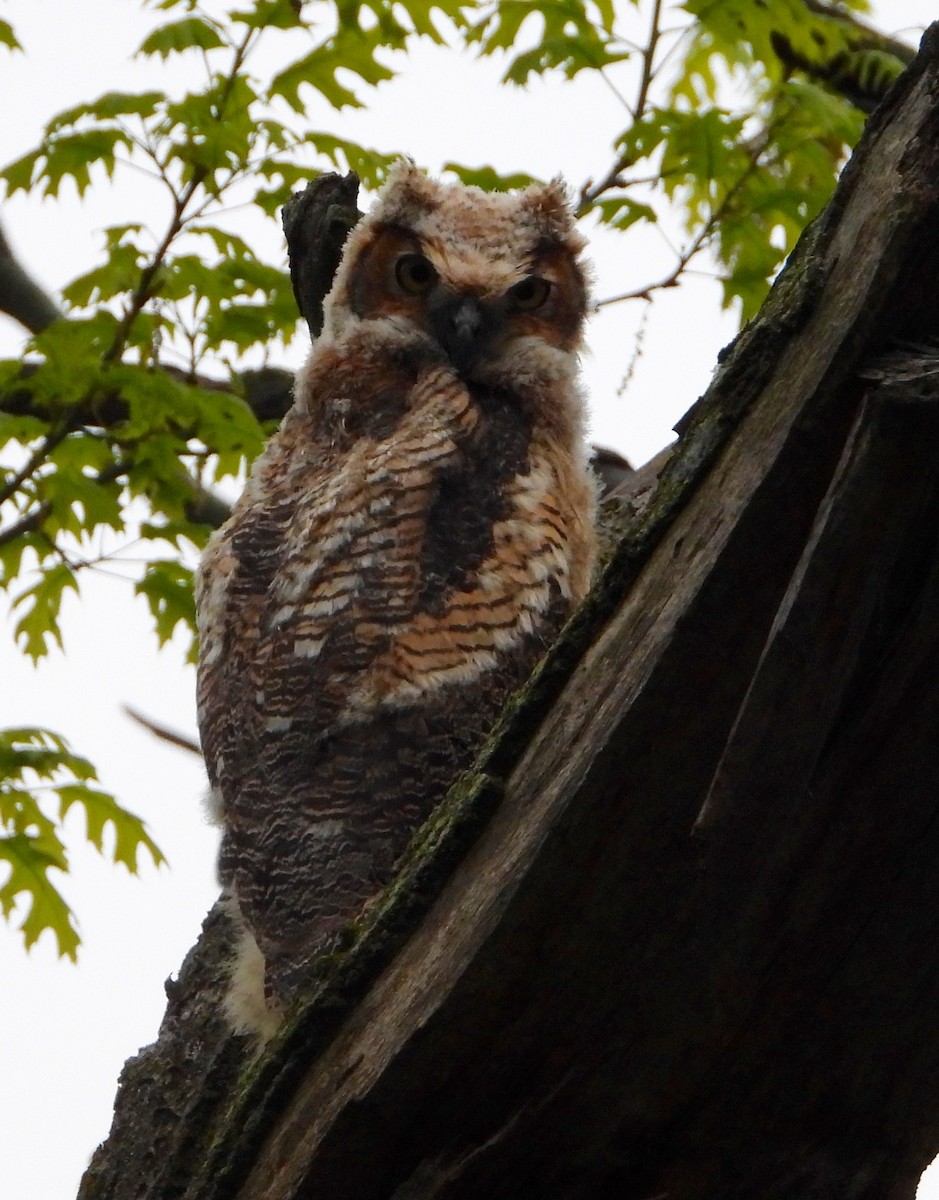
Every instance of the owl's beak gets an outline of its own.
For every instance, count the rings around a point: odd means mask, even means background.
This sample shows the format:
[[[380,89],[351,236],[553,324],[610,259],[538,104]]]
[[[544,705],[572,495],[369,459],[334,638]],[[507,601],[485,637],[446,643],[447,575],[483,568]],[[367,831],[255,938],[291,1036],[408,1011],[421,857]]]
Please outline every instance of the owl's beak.
[[[431,316],[435,333],[459,373],[464,373],[472,367],[488,344],[491,332],[482,303],[477,297],[451,293]]]

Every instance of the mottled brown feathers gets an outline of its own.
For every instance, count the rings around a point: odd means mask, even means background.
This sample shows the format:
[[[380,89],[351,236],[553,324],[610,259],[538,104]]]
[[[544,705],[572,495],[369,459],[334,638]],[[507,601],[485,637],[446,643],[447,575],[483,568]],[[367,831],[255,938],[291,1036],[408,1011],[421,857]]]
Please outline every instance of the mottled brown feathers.
[[[581,244],[560,184],[499,196],[428,180],[409,164],[398,165],[372,211],[351,234],[325,310],[324,331],[297,380],[295,404],[257,464],[230,521],[215,535],[203,558],[198,600],[201,646],[198,691],[203,747],[223,826],[219,873],[243,932],[229,1006],[235,1025],[267,1034],[284,1006],[301,991],[308,963],[387,881],[411,834],[480,745],[508,694],[522,682],[588,587],[593,558],[593,485],[586,466],[576,357],[587,303]]]

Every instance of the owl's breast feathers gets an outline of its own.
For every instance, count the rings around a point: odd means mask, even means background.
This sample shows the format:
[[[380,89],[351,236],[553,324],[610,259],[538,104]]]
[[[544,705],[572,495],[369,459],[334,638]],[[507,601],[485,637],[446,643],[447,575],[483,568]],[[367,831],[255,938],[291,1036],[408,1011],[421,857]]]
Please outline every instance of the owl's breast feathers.
[[[311,414],[295,406],[265,452],[229,522],[214,537],[203,559],[199,600],[202,646],[198,687],[202,738],[211,783],[220,795],[226,832],[221,858],[222,882],[233,888],[272,972],[279,955],[295,961],[314,912],[321,934],[348,918],[350,897],[367,898],[384,880],[414,826],[476,750],[509,692],[521,682],[587,588],[590,499],[565,502],[563,488],[590,486],[571,471],[569,447],[555,452],[512,395],[466,385],[448,367],[432,366],[388,388],[383,414],[372,403],[370,429],[355,428],[354,410],[338,398]],[[319,876],[307,892],[277,885],[270,871],[304,872],[313,861]]]
[[[394,427],[384,437],[362,436],[338,456],[310,417],[292,411],[227,525],[215,536],[203,561],[199,603],[203,644],[200,684],[204,740],[212,774],[228,765],[226,731],[237,731],[237,743],[256,739],[260,751],[296,721],[316,733],[360,719],[374,707],[433,702],[437,691],[476,679],[517,643],[535,637],[545,643],[556,631],[559,617],[585,589],[570,547],[584,531],[572,529],[548,448],[533,442],[531,421],[511,395],[465,385],[444,367],[433,367],[421,373]]]

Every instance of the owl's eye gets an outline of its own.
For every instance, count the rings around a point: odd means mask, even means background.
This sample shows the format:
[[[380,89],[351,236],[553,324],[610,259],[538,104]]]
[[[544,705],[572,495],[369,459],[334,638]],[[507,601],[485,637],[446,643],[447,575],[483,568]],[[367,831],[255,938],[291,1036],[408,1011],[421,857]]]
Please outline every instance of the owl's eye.
[[[508,290],[507,296],[516,309],[528,311],[534,310],[542,306],[547,299],[551,289],[551,283],[542,277],[536,275],[532,275],[525,278]]]
[[[397,261],[395,268],[395,276],[398,283],[405,292],[414,295],[421,295],[429,291],[438,278],[436,270],[426,258],[419,254],[406,254]]]

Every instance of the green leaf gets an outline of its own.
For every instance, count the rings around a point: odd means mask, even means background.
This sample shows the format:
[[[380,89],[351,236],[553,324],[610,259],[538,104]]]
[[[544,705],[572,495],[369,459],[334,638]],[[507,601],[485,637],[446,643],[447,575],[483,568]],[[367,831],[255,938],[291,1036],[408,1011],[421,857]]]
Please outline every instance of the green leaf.
[[[520,35],[523,24],[532,19],[537,20],[539,13],[538,7],[523,0],[498,0],[480,21],[471,27],[467,34],[467,41],[471,43],[479,43],[481,55],[489,55],[499,50],[507,50],[514,46]]]
[[[304,112],[306,106],[300,95],[301,86],[309,86],[319,92],[333,108],[362,107],[356,94],[338,80],[336,72],[341,69],[374,86],[393,77],[395,73],[374,56],[381,47],[402,48],[405,41],[404,30],[391,39],[379,27],[366,31],[354,26],[341,25],[335,34],[314,51],[293,63],[274,77],[269,88],[270,95],[281,97],[298,113]]]
[[[48,422],[32,415],[15,415],[0,411],[0,446],[10,442],[18,442],[25,446],[45,436],[50,431]],[[20,384],[24,364],[18,360],[2,360],[0,364],[0,394],[8,388],[15,388]]]
[[[154,620],[158,641],[162,645],[172,639],[178,624],[195,634],[195,608],[192,571],[175,561],[156,561],[149,565],[143,579],[136,585],[135,592],[146,599]],[[194,643],[189,660],[194,660]]]
[[[532,47],[515,55],[505,73],[504,80],[522,85],[532,76],[559,70],[569,79],[585,69],[597,70],[627,60],[632,52],[613,35],[614,8],[609,0],[591,6],[582,0],[540,0],[535,5],[528,0],[498,0],[470,30],[467,40],[479,43],[482,55],[512,50],[529,35],[532,17],[541,22],[541,36]]]
[[[6,186],[6,195],[11,195],[19,190],[26,191],[30,190],[37,173],[37,166],[42,153],[38,150],[27,154],[9,164],[0,171],[0,175]]]
[[[205,331],[210,346],[220,347],[227,342],[243,353],[255,345],[264,345],[271,341],[276,332],[268,306],[263,304],[228,304],[214,313],[207,322]]]
[[[672,112],[661,165],[661,172],[667,190],[672,190],[679,182],[689,187],[707,203],[735,181],[738,172],[748,169],[751,161],[741,146],[744,120],[717,109],[711,109],[697,113]]]
[[[58,196],[63,181],[69,179],[74,183],[79,195],[83,195],[91,184],[91,167],[101,167],[109,178],[114,174],[117,147],[130,145],[129,135],[120,129],[103,126],[67,135],[56,135],[44,143],[39,157],[45,161],[36,173],[36,182],[42,182],[44,195]]]
[[[120,499],[120,484],[101,474],[115,466],[109,447],[101,439],[89,433],[67,438],[57,446],[50,459],[56,469],[44,475],[41,480],[37,496],[51,508],[45,527],[52,533],[60,531],[69,533],[78,539],[90,535],[103,526],[116,530],[123,529],[124,523]]]
[[[201,551],[213,531],[213,527],[191,521],[172,521],[164,519],[158,521],[142,522],[139,528],[139,535],[142,540],[158,542],[163,542],[181,552],[186,548]]]
[[[563,37],[546,38],[536,47],[530,51],[517,55],[505,75],[507,81],[521,85],[525,84],[531,75],[541,75],[553,70],[560,70],[568,80],[584,70],[599,70],[627,60],[631,55],[629,51],[615,51],[606,46]]]
[[[819,74],[842,94],[856,99],[877,101],[883,97],[889,88],[904,71],[905,64],[890,53],[872,48],[865,48],[836,54],[824,67]]]
[[[56,938],[59,955],[75,961],[80,940],[71,909],[49,877],[50,869],[63,870],[63,861],[38,848],[33,839],[18,833],[0,837],[0,862],[9,869],[9,875],[0,887],[0,911],[9,920],[18,897],[26,896],[29,907],[19,926],[27,950],[37,942],[43,932],[50,930]]]
[[[140,226],[123,226],[123,240],[117,242],[110,236],[106,261],[85,274],[78,277],[62,288],[62,296],[70,305],[86,306],[95,301],[112,299],[125,292],[132,292],[139,285],[141,268],[148,256],[129,239],[128,234]]]
[[[303,20],[301,6],[293,0],[256,0],[250,9],[230,11],[229,18],[234,22],[243,24],[251,28],[273,28],[288,29],[303,26],[307,23]]]
[[[783,34],[800,50],[810,51],[811,47],[837,43],[843,36],[837,24],[811,13],[802,0],[773,0],[772,4],[755,4],[750,0],[685,0],[683,8],[698,19],[697,36],[705,35],[715,50],[732,63],[758,62],[768,68],[777,62],[772,46],[772,34]]]
[[[462,16],[462,5],[439,5],[413,0],[401,4],[399,11],[406,14],[414,33],[437,44],[445,44],[445,39],[434,20],[434,10],[438,8],[458,24]]]
[[[185,411],[191,420],[195,436],[215,453],[235,453],[250,462],[264,448],[264,433],[256,417],[242,398],[230,392],[209,391],[194,387],[186,387],[181,402],[186,405]]]
[[[75,106],[56,115],[46,126],[46,133],[50,136],[87,118],[103,122],[125,116],[137,116],[143,118],[152,116],[165,100],[165,94],[156,90],[140,93],[107,92],[93,101]]]
[[[257,149],[257,137],[252,108],[258,98],[257,92],[244,75],[233,76],[214,75],[210,86],[204,92],[187,94],[183,99],[166,106],[166,117],[161,127],[164,143],[164,168],[176,162],[185,165],[184,179],[199,181],[208,194],[218,193],[219,185],[215,174],[222,171],[226,177],[243,169]]]
[[[674,110],[653,106],[646,111],[640,120],[633,123],[616,141],[616,147],[620,154],[624,169],[652,155],[668,137],[672,121],[676,115]]]
[[[62,638],[58,618],[63,597],[66,590],[78,591],[78,585],[72,569],[64,563],[57,563],[42,570],[37,582],[16,597],[13,603],[14,609],[24,609],[23,614],[15,626],[14,635],[25,653],[36,662],[48,653],[52,642],[62,648]]]
[[[478,187],[485,191],[500,191],[521,190],[533,184],[541,182],[535,177],[522,172],[504,174],[489,165],[471,167],[453,162],[446,162],[443,169],[455,175],[465,185]]]
[[[65,738],[49,730],[36,727],[13,727],[0,730],[0,785],[6,780],[25,780],[29,771],[44,780],[52,780],[58,772],[64,770],[76,778],[85,781],[95,778],[94,768],[87,759],[72,752]],[[7,821],[13,819],[0,807],[0,819]],[[0,806],[2,802],[3,793],[0,789]]]
[[[382,152],[322,131],[308,133],[303,139],[314,147],[318,153],[326,157],[333,166],[342,171],[352,170],[358,175],[363,185],[370,189],[377,189],[384,181],[390,168],[402,155],[396,152]],[[309,180],[309,172],[302,172],[299,178]],[[299,181],[293,178],[293,184]]]
[[[625,230],[639,221],[656,222],[658,218],[654,209],[649,205],[638,202],[627,196],[620,195],[601,199],[593,205],[602,223],[619,230]]]
[[[158,55],[165,60],[175,53],[181,53],[193,49],[208,51],[224,47],[225,43],[214,25],[203,18],[192,16],[158,27],[143,41],[137,53],[149,56]]]
[[[86,404],[88,400],[105,390],[105,373],[102,367],[102,358],[113,340],[117,320],[110,312],[99,311],[89,318],[56,322],[33,338],[33,348],[43,356],[20,386],[32,393],[43,409],[51,413],[66,413],[73,405]]]
[[[181,438],[187,438],[190,432],[184,427],[186,412],[178,410],[177,403],[185,394],[185,385],[162,372],[131,364],[116,364],[110,375],[128,409],[126,418],[114,426],[112,431],[119,444],[126,449],[139,440],[144,443],[154,441],[155,435],[179,429]]]
[[[249,245],[244,239],[230,231],[214,225],[207,225],[195,224],[190,226],[188,232],[195,236],[204,236],[210,239],[219,254],[228,256],[253,257],[253,251]]]
[[[16,37],[12,25],[7,21],[0,18],[0,45],[5,46],[11,50],[23,50],[22,46]]]
[[[46,729],[26,727],[0,730],[0,862],[10,872],[0,886],[0,912],[9,919],[18,900],[23,897],[29,906],[19,927],[27,949],[48,929],[56,936],[60,955],[75,959],[79,939],[72,912],[48,874],[52,870],[68,872],[68,860],[63,840],[64,820],[71,807],[80,806],[86,815],[86,838],[99,850],[136,873],[140,849],[146,850],[156,865],[164,859],[140,819],[121,807],[112,796],[93,785],[95,770],[87,760],[72,752],[64,738]],[[42,805],[51,797],[58,803],[54,816],[44,811]],[[105,835],[109,830],[114,842],[111,852],[105,850]]]
[[[109,828],[113,837],[112,860],[125,866],[132,875],[138,873],[140,852],[145,849],[157,867],[166,861],[161,851],[147,832],[141,819],[122,807],[114,797],[99,789],[77,784],[60,785],[56,790],[60,799],[60,817],[64,818],[71,808],[78,806],[84,809],[87,839],[100,853],[105,854],[105,833]]]
[[[23,569],[24,558],[28,561],[33,555],[40,560],[48,551],[48,543],[41,533],[31,531],[0,543],[0,590],[7,591]]]
[[[229,294],[226,282],[219,276],[217,263],[210,262],[193,254],[172,256],[163,263],[155,280],[154,291],[163,300],[177,301],[189,296],[213,305]]]
[[[362,12],[367,11],[392,44],[404,32],[426,37],[441,45],[446,41],[434,19],[438,13],[459,28],[465,26],[464,9],[472,6],[465,0],[335,0],[336,13],[340,24],[367,28],[369,23],[367,18],[363,21]]]
[[[279,335],[289,338],[297,327],[298,315],[288,274],[250,257],[235,257],[221,260],[216,269],[217,278],[224,288],[224,296],[209,308],[203,325],[207,347],[219,348],[227,342],[243,352],[255,345],[265,345]]]
[[[144,494],[174,517],[179,517],[191,490],[178,459],[196,437],[214,453],[234,452],[252,459],[263,447],[264,435],[258,421],[245,402],[231,392],[203,389],[183,383],[162,372],[128,364],[118,364],[107,374],[129,408],[127,419],[111,430],[129,463],[129,481],[135,494]]]

